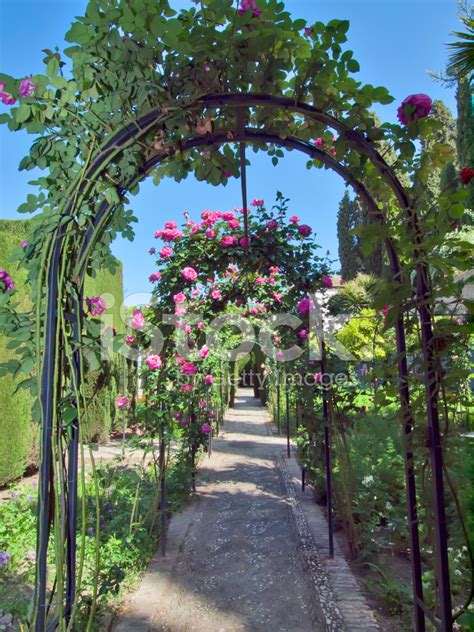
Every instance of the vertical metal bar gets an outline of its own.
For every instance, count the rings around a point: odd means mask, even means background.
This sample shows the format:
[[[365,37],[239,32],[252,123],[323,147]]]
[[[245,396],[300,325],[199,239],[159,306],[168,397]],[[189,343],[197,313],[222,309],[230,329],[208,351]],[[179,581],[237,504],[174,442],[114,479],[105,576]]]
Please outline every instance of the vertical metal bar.
[[[75,600],[76,584],[77,513],[78,463],[79,433],[79,421],[77,417],[71,424],[71,434],[68,449],[68,470],[67,529],[67,559],[66,582],[66,621],[69,622]],[[76,345],[73,355],[73,367],[76,389],[79,390],[81,381],[80,360],[80,329],[83,293],[82,289],[74,307],[74,315],[73,334]],[[76,400],[76,405],[80,404]]]
[[[278,367],[277,370],[277,427],[278,435],[282,434],[281,433],[280,412],[280,401],[281,397],[280,388],[280,371]]]
[[[403,419],[405,475],[406,482],[408,523],[410,540],[411,557],[412,585],[414,597],[415,619],[415,632],[424,632],[426,628],[425,614],[419,604],[423,599],[422,569],[420,544],[418,524],[418,517],[414,461],[414,457],[411,445],[411,438],[413,430],[413,423],[411,415],[408,380],[408,372],[404,323],[403,315],[401,315],[395,325],[396,334],[397,352],[400,358],[398,363],[399,385],[399,395]]]
[[[288,385],[285,381],[285,390],[286,412],[286,430],[287,452],[287,457],[289,458],[291,457],[290,440],[290,419],[289,396]]]
[[[166,446],[163,428],[161,425],[160,432],[159,469],[160,473],[160,551],[162,556],[166,555],[167,522],[167,508],[166,485],[166,469],[165,465],[166,453]]]
[[[418,311],[420,320],[423,355],[425,363],[425,391],[428,419],[429,441],[432,475],[432,500],[435,518],[436,556],[436,563],[441,625],[442,632],[451,632],[453,624],[448,551],[448,535],[445,505],[443,470],[443,457],[439,424],[436,360],[433,347],[433,336],[431,315],[427,302],[431,296],[427,283],[427,272],[423,265],[417,268],[417,287]]]
[[[46,600],[47,580],[47,558],[49,542],[49,533],[51,518],[51,496],[54,483],[52,473],[52,438],[54,414],[55,368],[57,356],[56,339],[57,315],[58,273],[61,245],[60,235],[58,235],[48,273],[48,295],[45,320],[45,327],[44,360],[41,378],[41,394],[42,416],[41,443],[41,461],[39,479],[38,514],[36,552],[36,570],[33,623],[35,632],[44,632],[46,626],[47,608]]]
[[[332,466],[331,443],[331,437],[329,421],[328,402],[328,397],[326,379],[326,353],[323,330],[321,336],[321,383],[323,407],[324,439],[325,468],[326,484],[327,506],[328,528],[328,534],[329,556],[334,558],[334,537],[333,514],[332,483]]]

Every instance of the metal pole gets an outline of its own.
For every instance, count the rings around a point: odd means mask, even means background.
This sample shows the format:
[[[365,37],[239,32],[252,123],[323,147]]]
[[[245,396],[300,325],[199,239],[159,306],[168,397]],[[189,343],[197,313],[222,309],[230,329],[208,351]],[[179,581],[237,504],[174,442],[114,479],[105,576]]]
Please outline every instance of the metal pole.
[[[125,456],[125,452],[126,430],[126,407],[124,406],[122,410],[122,458],[126,457]],[[127,372],[126,359],[123,355],[122,359],[123,363],[123,385],[122,392],[125,397],[127,390]]]
[[[166,445],[164,435],[163,427],[161,427],[160,432],[161,436],[160,441],[159,464],[160,478],[160,549],[162,557],[166,555],[167,519],[167,508],[166,485],[166,470],[165,466],[166,452]]]
[[[329,556],[334,558],[334,538],[333,515],[332,484],[332,467],[329,418],[327,393],[325,381],[326,371],[325,343],[323,338],[321,338],[321,381],[323,408],[324,438],[325,469],[326,481],[327,506],[328,526],[328,534]],[[324,335],[322,331],[321,335]]]
[[[286,411],[286,428],[287,450],[287,457],[289,458],[291,457],[290,442],[290,421],[289,398],[288,385],[285,380],[285,389]]]
[[[423,354],[426,365],[425,372],[425,391],[428,417],[429,445],[432,473],[432,498],[435,520],[437,582],[440,606],[441,631],[446,632],[451,632],[453,625],[448,550],[448,535],[445,505],[443,470],[443,458],[438,410],[438,383],[436,367],[436,360],[433,347],[433,336],[431,315],[426,303],[430,296],[430,292],[426,281],[427,272],[424,266],[417,269],[417,286],[418,310],[420,318]]]
[[[282,434],[281,433],[280,424],[280,396],[281,398],[280,391],[280,371],[278,367],[277,370],[277,427],[278,435]]]

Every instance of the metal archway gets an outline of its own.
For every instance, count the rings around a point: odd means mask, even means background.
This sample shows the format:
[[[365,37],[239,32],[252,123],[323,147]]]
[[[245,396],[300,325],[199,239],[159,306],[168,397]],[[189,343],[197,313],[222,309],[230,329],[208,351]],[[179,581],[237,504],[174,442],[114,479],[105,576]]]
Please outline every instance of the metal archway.
[[[441,441],[437,408],[436,368],[432,345],[433,333],[427,267],[422,256],[422,234],[408,195],[392,170],[373,146],[361,133],[348,128],[336,118],[307,104],[283,97],[255,94],[220,94],[204,97],[200,102],[203,111],[207,108],[226,108],[240,112],[244,109],[261,106],[281,108],[318,121],[334,129],[348,140],[355,149],[369,159],[395,196],[416,236],[416,258],[417,308],[421,325],[423,354],[426,365],[425,384],[433,485],[432,503],[435,516],[437,577],[440,606],[439,621],[425,605],[423,600],[421,560],[418,527],[416,492],[412,450],[406,447],[405,464],[416,631],[424,631],[427,617],[440,631],[452,631],[451,593],[450,589]],[[67,228],[62,224],[56,229],[47,276],[48,295],[44,314],[45,324],[44,349],[41,376],[42,425],[37,548],[37,573],[35,591],[35,629],[39,632],[57,628],[58,620],[47,625],[47,558],[51,520],[51,499],[52,435],[55,418],[54,401],[56,361],[61,352],[57,337],[58,315],[64,308],[64,297],[58,293],[58,269]],[[216,133],[184,140],[175,149],[157,154],[148,160],[132,179],[116,188],[120,196],[146,177],[153,168],[179,151],[184,152],[200,147],[230,143],[271,143],[306,153],[340,175],[364,201],[373,219],[383,224],[385,218],[367,187],[353,176],[347,168],[322,150],[296,138],[283,139],[270,131],[242,127],[241,123],[229,139],[227,133]],[[103,147],[91,163],[83,179],[69,189],[63,216],[74,216],[76,196],[93,196],[95,180],[112,160],[128,146],[160,125],[164,116],[160,110],[154,110],[116,133]],[[67,532],[67,552],[65,618],[69,618],[75,597],[76,524],[77,516],[78,420],[75,421],[68,446],[68,475],[65,516]],[[114,211],[114,204],[103,202],[98,209],[77,253],[77,259],[71,265],[71,279],[75,279],[77,293],[73,300],[69,299],[67,318],[73,321],[75,335],[78,339],[82,321],[82,286],[88,258]],[[398,356],[399,397],[404,419],[404,433],[407,438],[413,430],[413,417],[410,405],[404,319],[402,313],[395,326]],[[403,283],[402,272],[393,240],[386,237],[385,244],[393,280],[399,284]],[[76,384],[80,379],[80,353],[77,349],[74,353],[71,369]]]

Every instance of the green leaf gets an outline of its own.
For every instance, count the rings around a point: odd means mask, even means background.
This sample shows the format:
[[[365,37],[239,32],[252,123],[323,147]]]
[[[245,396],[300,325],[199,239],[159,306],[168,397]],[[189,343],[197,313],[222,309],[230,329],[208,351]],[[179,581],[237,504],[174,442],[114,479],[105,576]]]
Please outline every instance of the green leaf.
[[[360,70],[360,66],[358,62],[356,60],[352,59],[351,59],[346,63],[348,71],[354,73],[359,71]]]
[[[24,122],[29,118],[31,111],[31,106],[24,103],[23,102],[15,112],[15,118],[19,123]]]
[[[48,63],[46,67],[46,73],[49,78],[52,79],[56,78],[59,72],[59,61],[57,57],[53,57]]]
[[[87,44],[93,37],[93,31],[86,25],[77,22],[72,25],[70,30],[66,33],[65,38],[66,41],[81,44]]]

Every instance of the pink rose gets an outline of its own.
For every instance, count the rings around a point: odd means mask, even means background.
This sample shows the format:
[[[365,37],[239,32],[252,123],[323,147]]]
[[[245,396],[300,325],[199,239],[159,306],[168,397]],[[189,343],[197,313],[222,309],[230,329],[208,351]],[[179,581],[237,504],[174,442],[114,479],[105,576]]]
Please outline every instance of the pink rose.
[[[299,223],[300,219],[298,216],[294,215],[293,216],[289,218],[290,223],[295,224],[295,225]]]
[[[34,92],[36,88],[36,86],[33,82],[31,77],[26,77],[20,82],[19,91],[19,96],[22,97],[27,97],[31,96]]]
[[[278,224],[275,220],[271,220],[267,222],[266,226],[267,230],[273,230],[278,228]]]
[[[427,116],[430,114],[432,107],[432,100],[428,95],[422,93],[410,95],[404,99],[397,111],[397,116],[400,122],[404,125],[406,125],[410,122],[418,120]],[[406,113],[405,108],[408,104],[412,110],[410,113]]]
[[[310,310],[314,306],[311,300],[307,298],[303,298],[297,305],[297,310],[302,314],[308,314]]]
[[[205,409],[207,406],[206,401],[204,399],[200,399],[199,404],[199,408],[201,409]]]
[[[211,297],[215,300],[219,300],[221,297],[221,293],[219,290],[215,289],[211,291]]]
[[[86,304],[89,310],[90,316],[97,316],[101,314],[105,311],[106,307],[104,300],[99,296],[94,296],[86,299]]]
[[[116,403],[118,408],[121,409],[129,407],[130,403],[127,397],[125,396],[120,396],[116,398]]]
[[[136,330],[138,330],[142,329],[145,324],[145,320],[143,315],[140,309],[136,309],[131,320],[131,327]]]
[[[23,240],[22,242],[21,240],[20,247],[22,249],[26,249],[28,246],[28,242],[27,240]]]
[[[193,375],[197,373],[197,369],[196,365],[190,362],[186,362],[182,364],[182,372],[186,375]]]
[[[283,295],[280,293],[273,292],[272,295],[275,300],[277,303],[281,303]]]
[[[161,273],[159,272],[154,272],[149,276],[149,280],[150,282],[154,282],[158,281],[161,277]]]
[[[187,300],[185,294],[181,292],[180,292],[172,296],[174,302],[177,304],[180,304],[186,301]]]
[[[214,377],[210,374],[209,374],[204,377],[204,382],[209,385],[213,384],[214,382]]]
[[[304,238],[308,237],[312,232],[312,228],[309,226],[305,224],[302,224],[298,229],[298,233]]]
[[[0,83],[0,100],[3,104],[8,105],[13,105],[16,101],[16,99],[9,93],[4,91],[5,84],[1,82]]]
[[[323,275],[322,277],[322,281],[323,285],[327,288],[331,288],[333,287],[333,283],[332,278],[328,275]]]
[[[315,382],[319,383],[322,382],[322,374],[319,372],[314,374],[314,378]]]
[[[150,354],[145,360],[145,362],[149,369],[154,370],[159,369],[162,365],[162,360],[160,356],[156,354]]]
[[[166,259],[170,257],[173,253],[173,249],[169,246],[165,246],[160,250],[159,255],[161,259]]]
[[[298,334],[300,338],[304,339],[308,339],[309,337],[309,335],[306,329],[302,329]]]
[[[192,282],[195,281],[198,275],[195,269],[191,267],[184,267],[181,273],[185,280]]]
[[[231,235],[227,235],[221,238],[220,245],[224,248],[228,248],[233,247],[236,243],[236,238]]]
[[[255,206],[262,207],[264,206],[264,200],[262,199],[255,199],[251,202],[251,206]]]
[[[131,345],[136,341],[134,340],[136,340],[134,336],[128,335],[125,339],[126,344]]]
[[[203,423],[201,426],[201,431],[204,433],[211,433],[212,429],[212,427],[211,425],[207,423]]]
[[[232,219],[228,221],[228,224],[229,228],[234,229],[236,229],[240,227],[240,224],[238,220],[236,219]]]
[[[152,255],[156,253],[156,249],[154,247],[150,247],[152,248],[149,248],[148,252],[151,256]]]
[[[266,280],[264,277],[258,277],[255,279],[255,283],[258,285],[262,285],[265,284]]]
[[[235,215],[233,212],[229,211],[222,214],[222,219],[226,221],[232,220],[235,219]]]
[[[209,349],[207,345],[203,345],[199,351],[200,357],[204,359],[208,357],[209,353]]]
[[[190,392],[194,389],[193,388],[191,384],[186,384],[182,386],[182,390],[185,392]]]
[[[239,245],[243,248],[249,247],[251,242],[251,238],[250,237],[244,238],[246,237],[242,237],[239,241]]]
[[[205,323],[201,321],[201,322],[198,323],[197,328],[201,330],[205,329],[206,327]]]
[[[320,137],[318,137],[314,142],[315,146],[317,146],[319,148],[323,148],[324,146],[324,142],[322,138]]]
[[[212,230],[213,229],[209,229],[205,232],[205,236],[210,239],[215,238],[217,235],[216,231]]]

